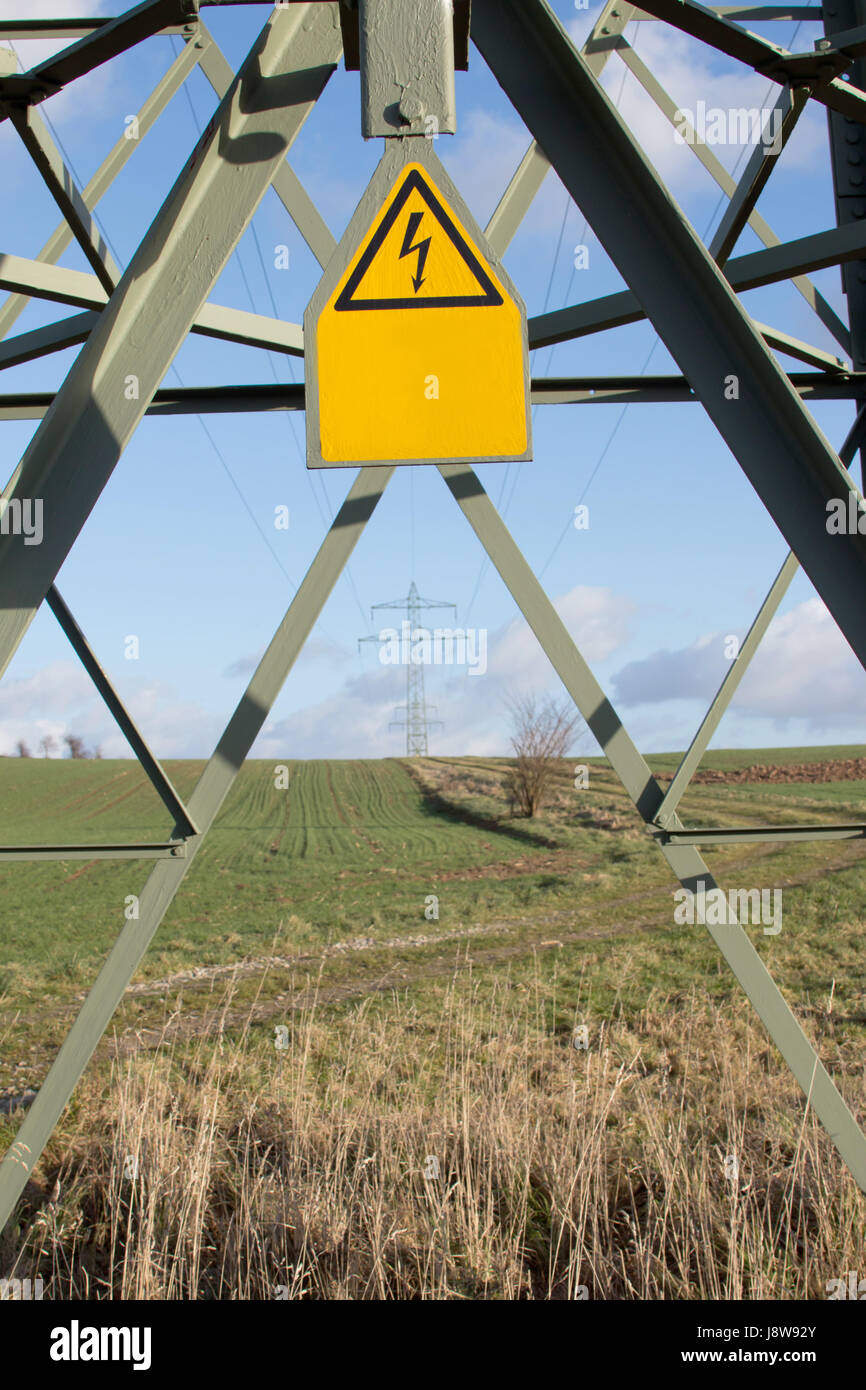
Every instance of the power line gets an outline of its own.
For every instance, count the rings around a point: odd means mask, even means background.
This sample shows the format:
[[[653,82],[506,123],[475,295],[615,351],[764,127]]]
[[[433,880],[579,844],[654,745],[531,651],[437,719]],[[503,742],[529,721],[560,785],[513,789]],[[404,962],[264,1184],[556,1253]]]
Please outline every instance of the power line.
[[[593,481],[598,473],[633,402],[627,402],[623,407],[610,433],[592,470],[576,505],[581,506]],[[566,535],[572,528],[572,517],[569,517],[550,554],[537,575],[541,579],[556,555]],[[710,217],[702,240],[706,243],[711,229],[721,208],[729,201],[723,190],[719,196],[714,209]],[[660,341],[657,333],[639,374],[644,375]],[[736,160],[732,172],[734,178],[749,152],[748,146],[744,146]],[[792,49],[802,25],[802,21],[797,24],[788,46]],[[776,84],[771,82],[766,90],[762,106],[775,90]],[[558,344],[553,344],[551,348],[548,365],[555,349]],[[625,69],[624,78],[629,70]]]
[[[557,266],[568,218],[573,202],[567,189],[562,222],[553,258],[544,301],[544,313],[548,309]],[[522,464],[512,465],[511,479],[507,468],[496,506],[504,521],[513,499]],[[467,622],[490,565],[489,556],[485,553],[481,562],[477,579],[466,609],[465,621]],[[628,70],[624,66],[619,91],[613,105],[618,109],[622,98]],[[567,303],[576,269],[573,264],[566,296]],[[503,508],[503,501],[506,485],[511,480],[511,491]],[[547,369],[549,370],[551,359],[557,345],[553,344],[550,349],[547,361]],[[532,408],[531,416],[534,427],[538,406]],[[585,237],[588,223],[584,218],[581,240]],[[537,349],[530,354],[530,364],[534,359]]]
[[[335,513],[327,495],[321,473],[318,479],[325,503],[324,511],[306,464],[305,452],[301,447],[293,418],[289,412],[282,411],[283,416],[293,440],[300,464],[309,484],[312,495],[324,527],[328,527],[333,521]],[[255,222],[251,219],[250,228],[258,257],[266,292],[269,297],[274,318],[280,320],[280,313],[266,268],[264,256]],[[252,311],[256,312],[255,297],[238,247],[234,253]],[[184,90],[196,131],[201,138],[202,127],[196,111],[188,84],[184,83]],[[365,620],[365,612],[361,603],[354,580],[347,564],[343,571],[361,615]],[[277,371],[272,351],[267,350],[266,354],[273,377],[277,384],[281,384],[281,379]],[[297,384],[292,359],[286,358],[286,364],[290,381]],[[171,36],[172,47],[176,57],[180,52],[175,36]],[[337,648],[342,645],[331,638]],[[291,581],[296,590],[298,585]]]

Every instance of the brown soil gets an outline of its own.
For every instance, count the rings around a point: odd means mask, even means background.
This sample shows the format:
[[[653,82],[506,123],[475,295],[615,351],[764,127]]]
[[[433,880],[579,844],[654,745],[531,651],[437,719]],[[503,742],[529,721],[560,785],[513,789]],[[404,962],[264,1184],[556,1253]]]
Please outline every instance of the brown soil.
[[[866,780],[866,757],[806,763],[790,764],[784,766],[756,764],[732,771],[705,769],[698,771],[692,779],[692,784],[775,783],[824,783],[854,780]],[[658,781],[672,781],[672,773],[657,773]]]

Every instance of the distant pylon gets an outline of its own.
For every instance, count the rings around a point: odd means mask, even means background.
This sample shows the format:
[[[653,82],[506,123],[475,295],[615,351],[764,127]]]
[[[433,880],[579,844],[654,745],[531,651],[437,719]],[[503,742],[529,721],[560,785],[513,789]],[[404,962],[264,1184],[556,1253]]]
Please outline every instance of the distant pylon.
[[[441,728],[441,721],[429,718],[430,711],[436,708],[426,704],[423,663],[413,661],[410,656],[406,663],[407,673],[407,691],[406,706],[397,707],[395,714],[405,710],[405,720],[395,720],[388,727],[406,729],[406,756],[426,756],[428,752],[428,730],[437,725]],[[371,617],[378,608],[406,611],[408,621],[407,625],[410,647],[413,635],[417,632],[419,615],[423,609],[440,608],[453,608],[456,617],[456,604],[420,598],[413,580],[406,598],[374,605],[371,609]],[[378,635],[360,638],[358,642],[381,642]]]

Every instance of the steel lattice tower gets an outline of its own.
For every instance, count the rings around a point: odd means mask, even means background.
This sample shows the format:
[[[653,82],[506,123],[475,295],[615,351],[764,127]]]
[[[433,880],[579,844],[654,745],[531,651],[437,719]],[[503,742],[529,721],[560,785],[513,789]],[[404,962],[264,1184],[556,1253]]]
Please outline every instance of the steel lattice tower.
[[[406,705],[397,707],[395,714],[405,710],[405,719],[392,721],[389,728],[406,728],[406,757],[426,756],[428,752],[428,730],[435,725],[441,726],[441,721],[429,718],[430,711],[436,707],[426,704],[423,662],[414,662],[411,658],[406,662],[407,676],[407,688]],[[412,580],[408,597],[374,605],[371,609],[371,616],[378,609],[403,610],[407,615],[404,625],[404,637],[408,629],[409,641],[419,629],[419,617],[422,610],[434,608],[453,608],[456,617],[456,605],[443,601],[436,601],[422,598],[418,593],[416,585]],[[358,640],[380,642],[379,635]]]
[[[162,840],[0,845],[0,865],[29,860],[151,860],[138,917],[115,916],[119,934],[0,1166],[0,1228],[11,1218],[45,1146],[212,827],[319,616],[399,465],[421,462],[438,474],[588,725],[681,889],[692,895],[720,892],[707,860],[720,845],[866,839],[866,823],[696,826],[684,819],[683,797],[791,583],[802,568],[862,667],[866,668],[866,532],[859,524],[865,503],[850,470],[866,433],[866,0],[826,0],[826,4],[702,4],[692,0],[607,0],[580,48],[545,0],[279,0],[235,73],[202,15],[259,0],[141,0],[113,17],[41,18],[22,0],[23,17],[0,17],[0,122],[10,121],[62,218],[36,258],[0,254],[0,370],[78,348],[59,388],[44,392],[0,391],[0,422],[34,420],[35,432],[0,496],[0,674],[5,674],[42,605],[50,609],[165,805],[168,820]],[[299,324],[235,309],[213,298],[220,276],[271,189],[320,265],[329,296],[351,268],[401,155],[427,168],[466,227],[473,222],[430,143],[456,130],[455,70],[468,70],[471,56],[500,85],[530,141],[485,228],[473,238],[494,275],[552,168],[622,279],[624,288],[533,314],[526,324],[528,352],[599,335],[648,319],[670,356],[673,371],[608,375],[534,377],[527,382],[531,404],[551,409],[686,403],[705,412],[789,550],[669,785],[657,779],[472,466],[488,464],[489,452],[386,456],[364,460],[194,789],[183,798],[144,737],[56,586],[57,576],[145,416],[303,411],[320,386],[315,341]],[[772,143],[757,139],[737,178],[635,50],[632,25],[675,31],[776,85]],[[866,1133],[736,915],[705,927],[862,1191],[866,1192]],[[185,45],[84,187],[80,187],[39,107],[92,71],[164,36]],[[97,223],[96,207],[173,98],[197,70],[215,91],[214,114],[125,267],[118,266]],[[361,76],[360,138],[385,138],[386,151],[356,211],[356,230],[338,242],[289,161],[308,119],[340,64]],[[607,65],[622,63],[725,196],[721,219],[705,243],[600,81]],[[824,227],[792,238],[771,227],[757,203],[804,111],[826,110],[834,205]],[[190,333],[304,359],[304,382],[165,388],[166,375]],[[788,282],[833,340],[829,348],[752,318],[744,292]],[[821,24],[811,48],[793,51],[743,26],[772,21]],[[407,345],[395,334],[375,394],[343,409],[397,411],[393,367]],[[421,669],[407,661],[407,747],[429,727]],[[855,421],[834,448],[810,411],[813,402],[848,401]],[[28,303],[42,298],[80,311],[12,334]],[[68,44],[25,70],[5,43],[39,37]],[[810,277],[839,266],[845,292],[844,322]],[[44,543],[29,545],[20,518],[37,501],[44,510]],[[69,270],[59,260],[73,241],[93,273]],[[729,585],[738,573],[733,546],[717,562]],[[438,605],[417,597],[382,605],[411,612]],[[699,469],[690,468],[681,487],[707,487]],[[848,522],[832,531],[827,512],[838,506]],[[758,237],[759,250],[740,248],[747,229]]]

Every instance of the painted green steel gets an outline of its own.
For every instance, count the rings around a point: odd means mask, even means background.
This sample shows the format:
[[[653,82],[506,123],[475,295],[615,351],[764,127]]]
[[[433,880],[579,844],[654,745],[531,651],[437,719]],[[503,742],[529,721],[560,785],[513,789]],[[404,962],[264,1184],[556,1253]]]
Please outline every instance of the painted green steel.
[[[53,40],[67,38],[78,39],[88,37],[112,22],[109,17],[18,19],[0,19],[0,42],[33,39]],[[182,24],[169,24],[158,32],[163,35],[181,35],[187,32],[190,25],[186,22]]]
[[[456,133],[457,124],[455,91],[454,16],[451,0],[413,0],[410,5],[401,0],[357,0],[359,23],[359,55],[361,79],[361,127],[364,138],[416,135]]]
[[[201,25],[184,26],[210,82],[225,99],[129,270],[106,306],[114,276],[90,217],[97,174],[83,194],[70,193],[65,169],[33,118],[22,128],[34,156],[100,278],[0,256],[0,284],[87,308],[70,326],[52,325],[7,344],[0,365],[31,359],[87,336],[87,344],[59,395],[2,397],[0,411],[48,411],[13,481],[13,495],[31,495],[37,486],[57,526],[49,559],[0,542],[0,672],[7,664],[70,546],[142,414],[199,409],[291,409],[303,406],[303,387],[176,392],[155,389],[188,330],[300,354],[300,328],[206,303],[203,299],[271,183],[322,265],[338,261],[333,238],[284,156],[339,57],[341,28],[335,4],[299,2],[272,17],[237,80]],[[595,79],[613,50],[644,80],[621,29],[641,11],[608,3],[579,57],[544,0],[475,0],[474,37],[535,138],[488,226],[494,251],[508,246],[551,161],[635,292],[535,319],[535,347],[650,315],[687,377],[566,379],[533,382],[533,401],[701,400],[812,576],[863,662],[866,625],[856,611],[865,553],[858,543],[829,546],[805,520],[851,483],[796,396],[860,399],[866,384],[826,352],[752,322],[622,126]],[[141,920],[126,923],[12,1148],[0,1166],[0,1225],[4,1222],[274,703],[277,693],[392,473],[392,467],[364,467],[193,794],[187,813],[202,829],[184,844],[0,847],[0,857],[159,857],[143,892]],[[666,822],[654,835],[683,886],[714,886],[696,844],[863,836],[860,825],[690,829],[681,825],[674,810],[691,773],[774,611],[789,557],[720,692],[666,796],[638,752],[469,466],[440,464],[440,471],[647,824]],[[736,290],[790,277],[845,347],[848,333],[803,272],[860,259],[866,250],[862,230],[854,225],[782,245],[753,208],[770,166],[755,155],[737,188],[711,154],[695,150],[732,199],[709,251],[723,261],[747,222],[770,249],[731,261],[724,274]],[[866,1191],[866,1140],[741,927],[706,925],[861,1187]],[[42,81],[69,81],[174,9],[195,10],[188,0],[153,0],[115,21],[83,23],[90,37],[42,65]],[[722,37],[746,63],[769,52],[773,80],[803,82],[840,70],[838,55],[790,55],[722,21]],[[152,297],[167,327],[151,326],[137,408],[118,401],[136,316],[145,315]],[[817,99],[864,120],[864,92],[828,80]],[[262,157],[244,155],[240,188],[226,201],[225,148],[241,137]],[[219,239],[217,259],[187,287],[197,234]],[[749,383],[749,394],[734,411],[720,403],[724,367]],[[764,344],[798,355],[826,371],[784,375]],[[683,27],[720,24],[713,12],[676,0]],[[182,283],[181,306],[160,301],[161,285]],[[383,15],[395,0],[361,0],[368,15]],[[804,100],[798,92],[787,115],[786,136]],[[866,420],[863,409],[840,457]],[[656,83],[652,97],[673,107]],[[418,56],[397,43],[406,64]],[[421,81],[437,82],[421,62]],[[632,237],[637,214],[644,236]]]
[[[18,536],[0,537],[0,674],[4,671],[162,379],[200,311],[208,293],[250,221],[271,180],[335,68],[340,52],[340,32],[333,6],[312,4],[273,13],[111,298],[21,462],[6,496],[41,497],[44,509],[44,541],[39,547],[25,547]],[[136,394],[128,389],[132,373]]]
[[[840,228],[834,228],[731,259],[718,274],[732,290],[743,291],[797,277],[811,270],[822,269],[858,259],[866,253],[866,224],[862,223]],[[649,316],[636,292],[627,290],[529,318],[530,348],[550,345],[640,320]],[[672,206],[681,227],[685,226],[677,210]],[[700,245],[692,232],[693,244]]]
[[[678,121],[681,133],[689,139],[689,147],[729,198],[733,197],[737,187],[734,180],[707,144],[694,138],[694,130],[682,118],[683,114],[635,51],[623,38],[616,43],[618,56],[634,75],[671,125]],[[792,283],[846,352],[850,351],[850,331],[823,296],[805,275],[792,277]],[[781,245],[781,240],[759,212],[753,210],[747,222],[766,247]]]
[[[784,88],[769,119],[779,118],[778,140],[768,148],[758,141],[709,245],[709,253],[720,266],[727,261],[748,221],[781,153],[793,132],[808,100],[809,90],[804,88],[796,89]]]
[[[3,102],[40,102],[66,85],[169,26],[188,26],[197,23],[197,0],[146,0],[141,4],[102,24],[91,33],[21,75],[3,79],[0,83],[0,120],[6,113],[3,109]]]
[[[149,416],[202,414],[265,413],[281,410],[292,411],[305,409],[305,388],[303,383],[268,383],[255,385],[231,385],[216,387],[162,388],[156,392],[145,413]],[[638,377],[564,378],[531,378],[530,399],[532,404],[688,403],[698,404],[697,398],[683,377]],[[811,400],[866,400],[866,374],[811,372],[790,374],[788,379],[801,398]],[[0,420],[36,420],[44,418],[55,398],[52,392],[22,393],[0,394]],[[0,366],[3,362],[3,349],[0,345]]]
[[[199,833],[197,827],[168,775],[150,749],[98,661],[85,636],[56,587],[52,585],[46,597],[46,601],[95,686],[162,801],[175,820],[175,836],[187,836]]]
[[[605,753],[643,819],[651,825],[662,799],[661,789],[581,655],[552,604],[503,523],[472,468],[462,465],[440,465],[439,471],[577,707]],[[706,926],[862,1190],[866,1193],[866,1138],[740,924]],[[717,885],[695,846],[671,843],[669,834],[659,845],[680,883],[694,893],[701,881],[709,891]]]
[[[719,51],[754,68],[766,77],[781,84],[809,83],[815,100],[855,120],[866,121],[866,94],[851,84],[841,81],[839,75],[850,67],[850,58],[834,53],[811,52],[792,54],[690,0],[647,0],[644,8],[658,18],[711,45]],[[816,8],[813,18],[820,18],[820,10]]]
[[[725,712],[799,567],[796,557],[790,551],[768,593],[736,658],[729,669],[689,748],[683,758],[672,780],[656,817],[656,823],[663,828],[669,826],[677,807]],[[846,467],[850,465],[866,427],[866,408],[862,408],[839,452],[840,460]],[[825,834],[812,836],[786,833],[782,838],[836,838]]]
[[[336,248],[336,240],[290,165],[284,161],[279,167],[272,181],[272,186],[310,249],[322,268],[326,265]],[[200,21],[195,43],[203,42],[206,46],[201,56],[201,70],[220,99],[226,94],[234,79],[234,72],[204,24]]]
[[[12,255],[0,253],[0,287],[34,297],[81,307],[104,308],[109,296],[94,275]],[[191,331],[198,334],[296,356],[303,356],[303,333],[300,325],[211,302],[203,304],[191,326]]]
[[[823,11],[825,22],[825,31],[831,40],[830,47],[838,51],[842,51],[853,57],[859,58],[866,55],[866,25],[859,21],[856,26],[845,30],[838,30],[826,23],[829,18],[835,19],[838,13],[832,14],[829,7]]]
[[[841,226],[856,223],[866,217],[866,189],[863,184],[863,170],[866,157],[866,127],[852,123],[831,110],[828,114],[828,129],[837,220]],[[866,367],[866,259],[844,265],[840,272],[850,328],[852,365],[859,371]],[[825,43],[837,45],[852,31],[845,26],[866,25],[866,3],[862,0],[837,0],[824,11]],[[862,88],[866,82],[866,57],[858,57],[852,67],[852,81]],[[861,480],[866,487],[866,450],[860,449]]]
[[[75,238],[93,268],[103,288],[110,296],[121,274],[74,180],[38,111],[29,106],[11,111],[12,122]]]
[[[778,573],[736,657],[732,662],[711,705],[680,764],[671,782],[655,818],[657,824],[664,828],[668,826],[676,814],[676,809],[769,626],[799,567],[797,557],[790,551]]]
[[[185,47],[137,113],[138,140],[129,139],[125,134],[119,139],[82,192],[83,202],[90,211],[94,209],[137,148],[207,50],[207,39],[200,38]],[[54,231],[36,259],[49,264],[55,264],[72,240],[72,232],[65,220]],[[0,338],[5,337],[28,303],[27,295],[11,295],[0,308]]]
[[[389,467],[361,469],[224,732],[189,801],[190,814],[201,827],[201,834],[187,841],[185,857],[157,862],[140,895],[138,920],[126,921],[17,1135],[0,1165],[0,1230],[8,1220],[28,1178],[204,839],[226,798],[287,677],[393,472]]]
[[[586,215],[607,252],[640,301],[661,337],[828,607],[856,655],[866,666],[866,612],[860,596],[866,577],[866,535],[829,535],[825,524],[829,499],[848,497],[853,482],[759,336],[731,288],[662,184],[611,102],[590,74],[546,0],[478,0],[473,9],[473,37],[512,101]],[[726,397],[726,384],[737,382],[737,398]],[[777,251],[763,251],[759,257],[774,257]]]
[[[158,859],[183,858],[186,854],[186,846],[183,840],[161,842],[139,842],[127,844],[109,844],[45,846],[0,846],[0,862],[42,861],[137,859]]]
[[[504,255],[550,168],[549,160],[534,140],[528,149],[497,206],[485,230],[485,235],[489,243],[499,256]],[[581,50],[588,67],[595,77],[599,78],[612,51],[611,36],[620,35],[636,12],[635,6],[615,0],[607,0]]]
[[[655,836],[661,844],[686,845],[813,841],[866,838],[866,825],[850,823],[832,825],[801,825],[790,827],[745,827],[689,828],[681,830],[659,830]]]
[[[82,343],[86,340],[98,323],[99,316],[97,312],[87,311],[0,342],[0,370],[34,360]]]
[[[782,5],[736,6],[715,5],[706,7],[717,14],[739,22],[753,21],[765,22],[769,20],[794,21],[813,21],[819,8],[813,5],[800,5],[786,6]],[[655,19],[654,15],[640,15],[640,19]]]

